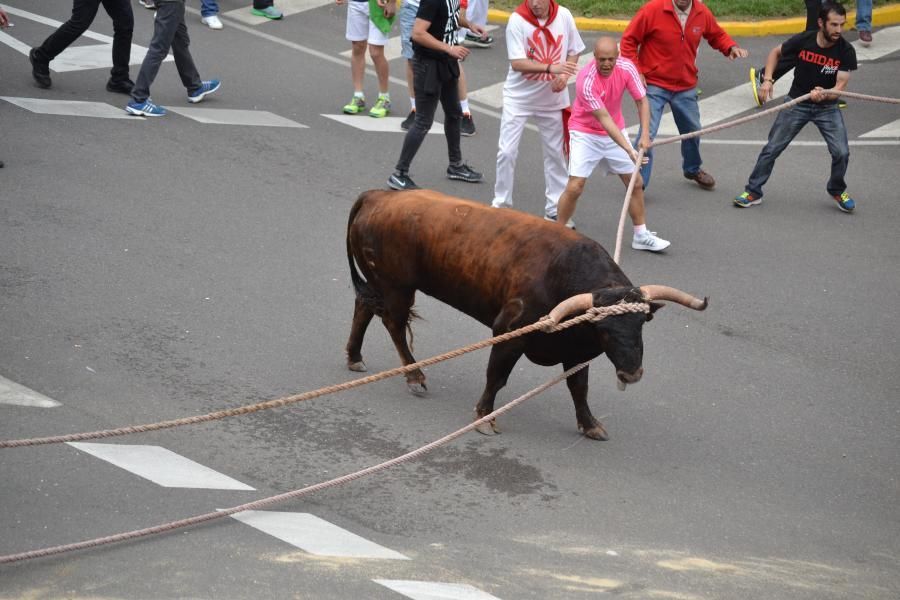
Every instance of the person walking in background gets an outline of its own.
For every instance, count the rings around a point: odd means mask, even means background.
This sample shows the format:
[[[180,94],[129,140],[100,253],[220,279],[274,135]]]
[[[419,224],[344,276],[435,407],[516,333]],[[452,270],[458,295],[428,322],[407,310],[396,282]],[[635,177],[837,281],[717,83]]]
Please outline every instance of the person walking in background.
[[[740,47],[720,26],[706,4],[689,0],[651,0],[640,8],[625,30],[621,42],[621,55],[636,63],[646,84],[651,113],[650,138],[656,137],[664,106],[669,105],[680,134],[685,134],[699,130],[701,126],[696,90],[697,76],[696,56],[700,40],[705,38],[710,45],[731,60],[748,57],[748,52]],[[681,141],[682,169],[685,178],[696,182],[702,189],[711,190],[715,187],[715,179],[702,169],[699,137]],[[653,150],[648,151],[648,162],[641,170],[644,187],[649,185],[653,161]]]
[[[565,190],[559,200],[557,221],[564,224],[574,213],[577,201],[583,192],[586,181],[598,166],[606,173],[617,173],[627,188],[632,177],[637,177],[629,206],[629,212],[633,225],[632,249],[660,252],[670,246],[670,242],[659,237],[646,226],[644,199],[639,172],[635,172],[637,153],[621,130],[624,125],[622,102],[626,90],[637,105],[641,129],[638,142],[640,147],[648,148],[650,144],[649,130],[650,110],[645,87],[636,66],[628,59],[621,57],[614,38],[604,36],[597,40],[594,49],[594,59],[581,69],[576,80],[576,97],[569,122],[570,142],[569,179]]]
[[[134,84],[129,77],[130,54],[134,24],[134,19],[131,0],[74,0],[70,19],[64,23],[39,46],[30,50],[29,57],[32,68],[32,75],[38,87],[48,89],[52,84],[49,68],[49,63],[53,60],[83,34],[93,22],[102,3],[106,12],[112,19],[114,32],[112,47],[112,67],[106,87],[107,91],[126,94],[130,93]]]
[[[188,102],[199,103],[208,95],[217,91],[221,83],[217,80],[202,81],[193,61],[189,48],[190,41],[184,18],[185,14],[185,0],[156,0],[157,8],[154,23],[154,33],[131,94],[132,101],[127,104],[125,109],[129,114],[152,117],[165,115],[167,111],[162,107],[153,103],[150,98],[150,87],[155,79],[161,64],[171,48],[178,73],[188,93]]]
[[[530,118],[536,123],[542,141],[545,187],[545,218],[555,221],[557,217],[557,203],[567,183],[567,170],[564,148],[565,144],[563,111],[570,106],[568,87],[569,78],[576,73],[578,57],[585,47],[570,11],[553,0],[525,0],[509,18],[506,28],[506,39],[509,68],[503,91],[503,102],[497,158],[493,206],[497,208],[513,206],[514,171],[520,142],[526,123]]]
[[[846,191],[845,175],[849,164],[849,146],[842,114],[836,104],[837,97],[826,93],[827,89],[845,90],[849,81],[851,71],[857,68],[856,54],[852,45],[843,38],[842,34],[846,19],[846,9],[839,3],[826,3],[820,10],[817,31],[807,31],[792,37],[769,53],[766,63],[763,86],[759,89],[762,100],[766,100],[771,91],[771,74],[782,55],[793,57],[796,62],[793,84],[787,96],[794,99],[811,92],[811,98],[778,113],[770,131],[767,143],[759,155],[744,192],[733,198],[734,205],[744,208],[760,204],[763,196],[762,189],[772,173],[775,161],[807,123],[813,122],[824,139],[832,158],[830,176],[825,189],[843,212],[852,212],[857,204]]]
[[[217,0],[201,0],[201,22],[206,25],[211,29],[215,30],[219,30],[223,29],[223,24],[218,16],[219,12],[219,6]]]
[[[379,87],[379,96],[369,112],[369,116],[377,118],[385,117],[390,113],[391,107],[389,88],[389,66],[384,54],[384,48],[388,41],[387,34],[390,30],[396,9],[395,0],[379,0],[375,7],[371,7],[369,0],[336,0],[337,5],[348,4],[345,38],[351,42],[351,76],[354,93],[350,102],[343,107],[343,112],[347,114],[357,114],[363,111],[366,105],[364,92],[365,58],[367,48],[374,65]],[[382,15],[377,15],[378,24],[371,11],[380,10]],[[386,22],[386,32],[383,27]]]
[[[399,159],[388,181],[388,186],[395,190],[418,189],[409,175],[411,163],[432,125],[438,102],[442,105],[445,116],[444,129],[447,142],[449,163],[447,170],[447,178],[474,183],[482,182],[484,175],[475,171],[463,162],[460,144],[460,132],[461,112],[458,93],[459,61],[464,60],[469,53],[468,49],[458,45],[457,33],[460,25],[465,26],[479,34],[484,32],[480,26],[468,23],[459,13],[459,0],[421,0],[411,35],[414,53],[413,65],[415,100],[415,115],[413,123],[405,136]]]
[[[460,0],[461,9],[465,10],[466,20],[470,23],[474,23],[484,29],[487,24],[487,20],[489,0]],[[461,28],[459,34],[460,40],[464,45],[482,48],[488,48],[492,46],[494,42],[494,38],[485,32],[483,35],[477,35],[473,33],[467,28]]]
[[[860,43],[863,47],[868,47],[873,42],[872,27],[872,20],[873,0],[857,0],[856,5],[857,13],[856,11],[855,28],[857,29]]]
[[[278,20],[283,18],[283,13],[274,6],[274,0],[253,0],[253,4],[251,10],[251,14],[273,20]]]

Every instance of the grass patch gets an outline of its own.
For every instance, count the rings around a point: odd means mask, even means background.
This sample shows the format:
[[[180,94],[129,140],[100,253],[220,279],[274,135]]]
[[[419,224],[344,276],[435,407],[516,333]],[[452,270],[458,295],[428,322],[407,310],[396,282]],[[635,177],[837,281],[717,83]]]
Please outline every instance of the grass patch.
[[[718,20],[758,20],[791,17],[805,17],[805,8],[803,3],[798,0],[709,0],[705,2],[712,10]],[[562,5],[570,9],[575,16],[606,18],[629,19],[646,2],[642,0],[563,0]],[[511,12],[521,3],[514,0],[495,0],[490,4],[494,8]],[[874,8],[891,4],[891,0],[873,0]],[[843,4],[849,10],[855,9],[855,3],[848,2]]]

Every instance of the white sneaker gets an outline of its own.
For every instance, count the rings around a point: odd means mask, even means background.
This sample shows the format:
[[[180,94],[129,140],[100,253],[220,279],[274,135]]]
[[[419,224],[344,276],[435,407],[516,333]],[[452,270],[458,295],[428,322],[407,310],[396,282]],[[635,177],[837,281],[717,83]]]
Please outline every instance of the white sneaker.
[[[215,30],[219,30],[223,29],[223,24],[216,14],[211,16],[202,18],[201,22],[206,25],[211,29]]]
[[[634,237],[632,243],[632,248],[639,250],[646,250],[654,252],[658,252],[663,250],[670,246],[670,242],[656,236],[656,232],[652,232],[648,230],[640,237]]]

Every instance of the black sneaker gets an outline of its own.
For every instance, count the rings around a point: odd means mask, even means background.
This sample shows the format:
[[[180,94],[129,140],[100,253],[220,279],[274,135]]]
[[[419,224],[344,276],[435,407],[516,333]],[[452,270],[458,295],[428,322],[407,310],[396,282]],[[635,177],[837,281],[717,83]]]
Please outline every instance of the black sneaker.
[[[469,46],[473,46],[481,48],[489,48],[494,42],[493,36],[486,35],[483,38],[468,32],[463,41],[463,45]]]
[[[471,183],[479,183],[483,181],[483,175],[480,173],[470,168],[467,164],[464,163],[458,166],[449,165],[447,169],[447,177],[450,179],[459,180]]]
[[[40,61],[35,55],[36,49],[32,49],[29,53],[29,59],[32,66],[32,74],[37,86],[46,89],[50,88],[52,84],[50,76],[49,63]]]
[[[115,93],[130,94],[135,84],[129,79],[117,81],[110,79],[106,85],[106,90]]]
[[[461,118],[460,129],[460,136],[470,137],[476,135],[476,130],[473,119],[471,113],[463,113]]]
[[[414,122],[416,113],[413,109],[409,114],[403,121],[400,126],[403,131],[408,131]]]
[[[396,190],[411,190],[420,189],[407,174],[403,173],[395,172],[388,179],[387,183],[390,188]]]

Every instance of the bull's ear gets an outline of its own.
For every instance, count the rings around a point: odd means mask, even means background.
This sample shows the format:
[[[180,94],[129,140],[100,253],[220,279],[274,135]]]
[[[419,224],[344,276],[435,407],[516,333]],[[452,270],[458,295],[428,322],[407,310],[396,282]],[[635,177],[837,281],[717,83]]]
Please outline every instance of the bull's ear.
[[[664,307],[666,305],[663,303],[649,301],[650,311],[647,315],[646,321],[652,320],[654,313],[658,310]]]

